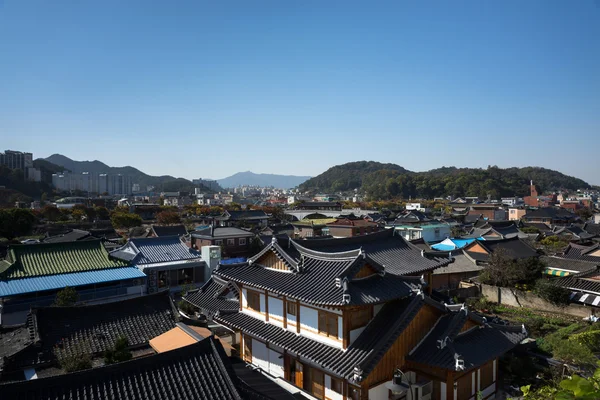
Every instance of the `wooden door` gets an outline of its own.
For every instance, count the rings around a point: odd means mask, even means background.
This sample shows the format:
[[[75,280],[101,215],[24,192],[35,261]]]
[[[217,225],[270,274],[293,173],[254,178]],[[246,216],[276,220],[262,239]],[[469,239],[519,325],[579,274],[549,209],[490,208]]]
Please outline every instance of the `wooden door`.
[[[312,368],[311,370],[312,374],[312,378],[311,391],[314,396],[319,399],[324,399],[325,394],[324,385],[324,374],[322,371]]]
[[[295,361],[295,385],[300,388],[303,388],[303,364],[296,360]]]
[[[243,338],[244,346],[244,355],[243,357],[245,362],[252,363],[252,338],[246,335],[245,334]]]

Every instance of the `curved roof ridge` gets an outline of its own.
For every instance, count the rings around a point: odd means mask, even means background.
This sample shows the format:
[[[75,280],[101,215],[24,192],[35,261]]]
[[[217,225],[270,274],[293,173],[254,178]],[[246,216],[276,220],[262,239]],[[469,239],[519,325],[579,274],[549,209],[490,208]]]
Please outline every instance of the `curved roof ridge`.
[[[361,255],[361,248],[357,248],[356,250],[352,250],[340,252],[324,252],[310,249],[303,246],[298,243],[294,240],[292,240],[291,243],[301,255],[306,255],[312,258],[333,259],[331,258],[344,259],[354,259]]]

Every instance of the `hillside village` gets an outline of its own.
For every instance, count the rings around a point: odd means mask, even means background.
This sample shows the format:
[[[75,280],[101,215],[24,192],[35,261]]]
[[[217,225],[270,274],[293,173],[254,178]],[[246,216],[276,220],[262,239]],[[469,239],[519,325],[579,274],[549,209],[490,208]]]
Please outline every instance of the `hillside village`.
[[[374,399],[491,399],[557,393],[559,380],[576,373],[584,377],[592,375],[600,346],[600,216],[597,189],[577,186],[546,188],[523,178],[514,184],[528,191],[499,196],[504,189],[481,196],[402,196],[403,189],[390,187],[395,196],[378,199],[367,185],[320,192],[309,181],[294,189],[243,185],[228,190],[205,183],[190,191],[132,193],[132,181],[122,180],[112,193],[94,193],[91,189],[68,191],[58,184],[45,196],[0,210],[0,393],[7,398],[107,398]]]

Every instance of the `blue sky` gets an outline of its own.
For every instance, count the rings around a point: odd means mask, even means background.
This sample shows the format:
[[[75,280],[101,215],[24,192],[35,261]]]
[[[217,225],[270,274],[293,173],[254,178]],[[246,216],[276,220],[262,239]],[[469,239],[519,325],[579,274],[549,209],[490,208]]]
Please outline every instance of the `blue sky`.
[[[77,160],[101,160],[112,166],[132,165],[148,173],[187,177],[221,178],[241,170],[314,176],[334,165],[361,159],[396,163],[416,172],[449,165],[475,167],[536,165],[553,168],[600,185],[600,0],[558,1],[334,1],[92,1],[0,0],[0,149],[31,150],[36,158],[60,153]]]

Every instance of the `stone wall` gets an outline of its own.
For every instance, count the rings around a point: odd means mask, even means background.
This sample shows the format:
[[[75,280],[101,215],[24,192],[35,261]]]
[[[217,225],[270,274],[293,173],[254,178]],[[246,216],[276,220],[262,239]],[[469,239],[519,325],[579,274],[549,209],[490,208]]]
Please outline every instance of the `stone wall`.
[[[481,284],[481,292],[482,296],[486,297],[489,301],[515,307],[525,307],[547,312],[565,314],[582,318],[587,317],[594,313],[594,307],[572,304],[565,307],[559,307],[549,302],[530,292],[525,292],[512,288],[499,287]]]

